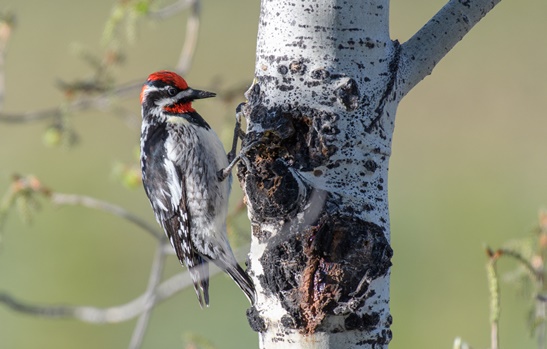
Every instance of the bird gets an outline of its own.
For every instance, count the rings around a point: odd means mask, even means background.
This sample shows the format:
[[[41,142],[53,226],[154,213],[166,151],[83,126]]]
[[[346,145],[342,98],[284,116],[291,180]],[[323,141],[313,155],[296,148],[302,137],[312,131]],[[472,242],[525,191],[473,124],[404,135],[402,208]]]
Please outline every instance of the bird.
[[[215,93],[190,88],[185,80],[173,71],[156,71],[149,75],[142,88],[140,96],[142,119],[140,147],[141,157],[142,182],[157,220],[166,234],[180,262],[188,268],[200,306],[209,306],[209,262],[213,262],[230,276],[245,294],[251,304],[255,302],[255,290],[252,280],[237,262],[229,243],[226,232],[226,220],[232,176],[230,172],[229,161],[221,141],[207,122],[192,106],[193,100],[215,97]]]

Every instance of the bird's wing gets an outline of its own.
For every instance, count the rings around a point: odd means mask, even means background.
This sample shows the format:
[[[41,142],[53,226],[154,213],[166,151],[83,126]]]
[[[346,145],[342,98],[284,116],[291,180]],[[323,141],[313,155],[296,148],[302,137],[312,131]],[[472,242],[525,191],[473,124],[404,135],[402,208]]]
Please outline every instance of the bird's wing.
[[[208,305],[209,301],[208,292],[209,276],[207,261],[194,250],[191,235],[191,217],[188,211],[186,189],[186,179],[181,169],[167,156],[165,146],[157,142],[150,142],[150,145],[145,144],[143,148],[144,157],[142,157],[143,177],[144,187],[154,211],[157,221],[161,224],[181,263],[188,267],[200,305]]]

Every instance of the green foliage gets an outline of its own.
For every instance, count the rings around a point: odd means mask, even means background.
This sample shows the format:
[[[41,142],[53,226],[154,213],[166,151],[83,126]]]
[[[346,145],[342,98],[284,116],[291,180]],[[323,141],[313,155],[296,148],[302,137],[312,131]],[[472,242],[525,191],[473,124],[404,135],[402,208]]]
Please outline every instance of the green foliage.
[[[76,131],[71,125],[71,114],[68,109],[66,102],[60,107],[61,113],[60,117],[56,118],[54,122],[47,127],[43,135],[43,141],[46,146],[51,147],[61,147],[68,149],[77,144],[79,140],[79,137]]]
[[[114,6],[104,28],[102,41],[104,46],[114,48],[119,46],[121,40],[125,39],[130,43],[134,43],[136,38],[137,24],[139,19],[145,16],[149,13],[151,4],[154,0],[118,0]],[[121,34],[121,33],[125,33],[125,37]]]
[[[490,297],[490,323],[499,323],[500,314],[501,310],[500,305],[500,301],[499,284],[498,275],[496,267],[496,263],[501,253],[487,249],[488,261],[486,265],[486,271]]]
[[[117,162],[114,164],[112,173],[113,177],[117,182],[122,184],[125,188],[133,190],[142,187],[142,176],[139,159],[140,157],[140,149],[136,146],[134,153],[134,161],[130,163]]]
[[[513,271],[507,279],[509,283],[520,289],[530,305],[528,325],[532,336],[536,336],[541,348],[545,345],[545,324],[546,304],[543,295],[546,289],[545,276],[545,258],[547,254],[547,212],[541,211],[539,217],[539,224],[534,236],[509,241],[504,248],[494,251],[489,248],[486,249],[488,260],[486,267],[490,299],[490,320],[495,337],[497,338],[501,309],[500,292],[497,265],[498,260],[503,257],[509,257],[517,262],[517,269]]]

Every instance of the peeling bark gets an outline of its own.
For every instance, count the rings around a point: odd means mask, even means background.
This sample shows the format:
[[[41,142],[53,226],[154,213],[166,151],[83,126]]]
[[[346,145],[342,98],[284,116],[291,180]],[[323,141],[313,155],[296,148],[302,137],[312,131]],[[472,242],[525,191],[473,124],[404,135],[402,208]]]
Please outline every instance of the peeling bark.
[[[390,234],[387,189],[388,166],[397,105],[409,87],[408,72],[432,69],[430,61],[409,59],[410,48],[390,39],[388,29],[389,1],[294,0],[290,1],[262,0],[257,49],[255,80],[246,95],[247,102],[242,111],[247,120],[247,135],[243,142],[243,160],[238,169],[238,178],[244,191],[253,233],[249,270],[258,291],[257,303],[247,313],[252,328],[260,333],[261,348],[318,348],[385,348],[391,339],[389,304],[389,273],[393,252],[389,244]],[[477,8],[476,2],[469,0],[470,8]]]

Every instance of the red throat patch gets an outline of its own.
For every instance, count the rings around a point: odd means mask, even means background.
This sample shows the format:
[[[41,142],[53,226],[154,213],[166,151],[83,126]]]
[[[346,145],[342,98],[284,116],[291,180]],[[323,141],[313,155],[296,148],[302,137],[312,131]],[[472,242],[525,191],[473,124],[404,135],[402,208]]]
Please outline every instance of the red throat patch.
[[[190,112],[194,112],[195,110],[192,106],[190,102],[186,102],[188,103],[182,103],[166,106],[163,108],[165,112],[175,114],[182,114]]]

